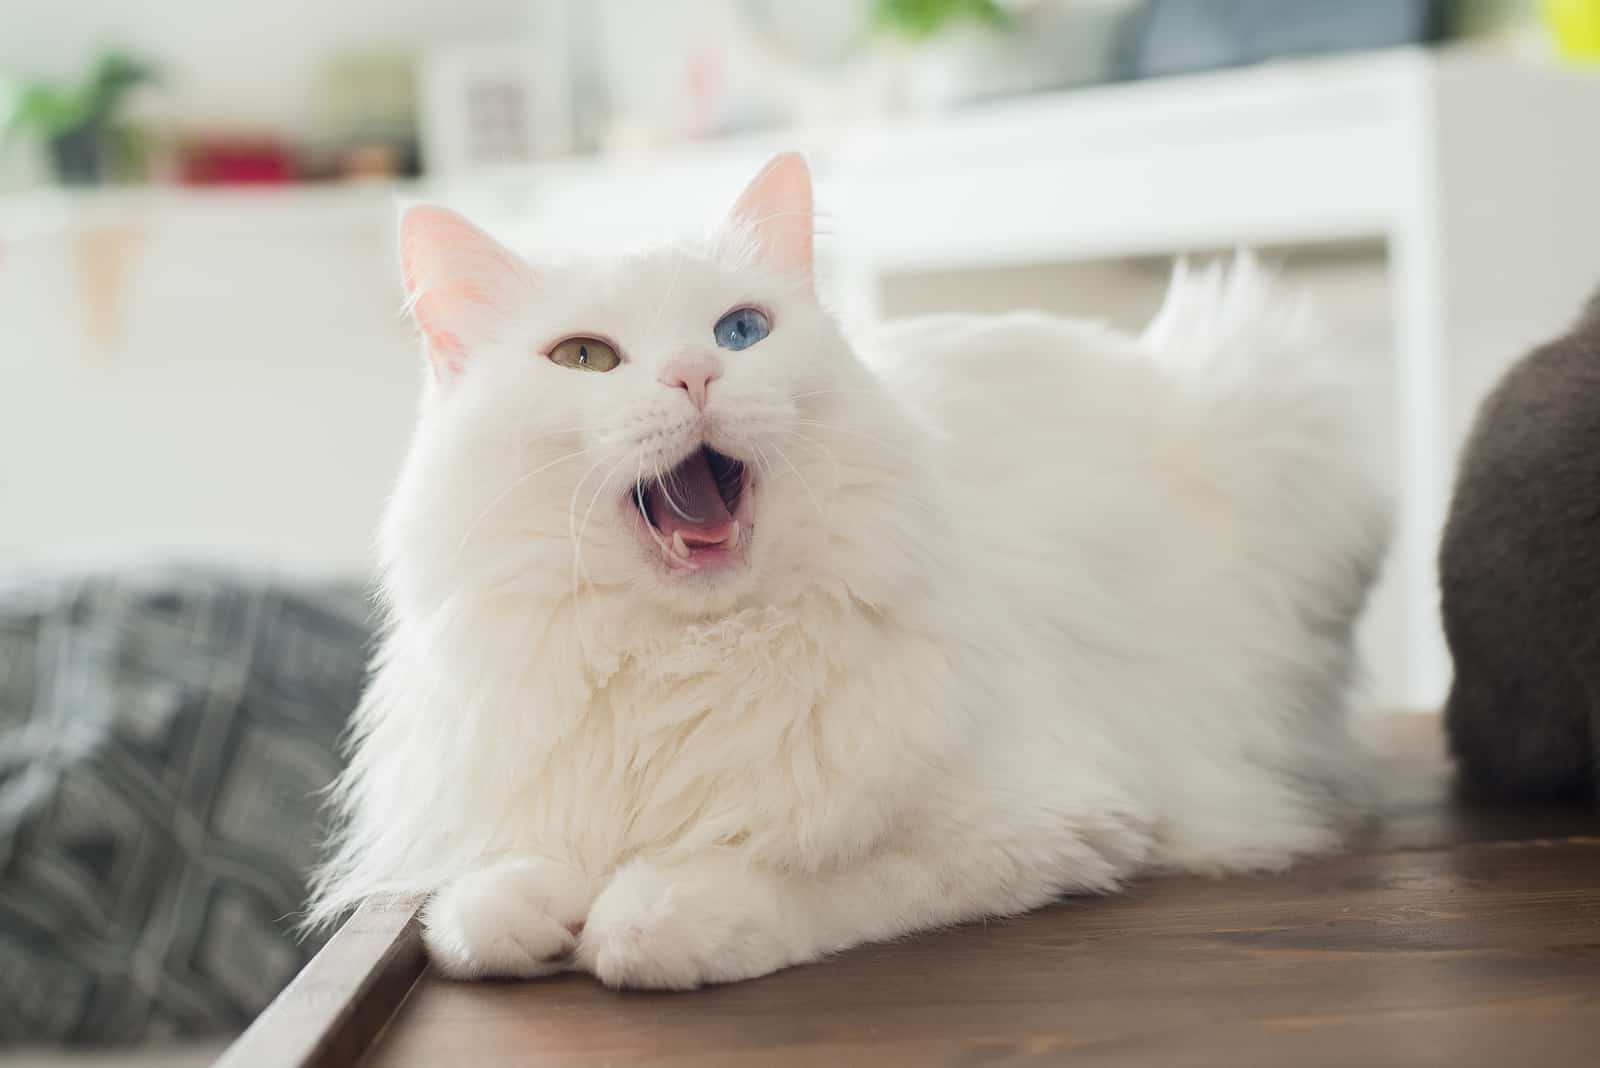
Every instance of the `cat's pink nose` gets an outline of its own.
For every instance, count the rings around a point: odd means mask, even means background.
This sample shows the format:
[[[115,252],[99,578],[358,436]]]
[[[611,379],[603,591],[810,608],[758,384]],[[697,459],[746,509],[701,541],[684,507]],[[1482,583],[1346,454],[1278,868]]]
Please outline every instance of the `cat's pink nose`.
[[[685,390],[698,410],[705,410],[710,384],[721,376],[721,367],[714,357],[701,354],[675,357],[664,366],[660,374],[660,381],[668,387]]]

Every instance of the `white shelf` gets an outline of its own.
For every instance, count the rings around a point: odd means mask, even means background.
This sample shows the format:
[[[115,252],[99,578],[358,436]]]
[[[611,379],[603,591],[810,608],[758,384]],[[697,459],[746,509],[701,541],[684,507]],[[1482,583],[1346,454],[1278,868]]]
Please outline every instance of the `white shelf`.
[[[273,233],[299,230],[393,225],[397,198],[411,194],[415,187],[402,183],[377,183],[211,188],[169,186],[86,189],[49,189],[0,197],[0,240],[22,240],[46,237],[77,229],[110,226],[134,226],[165,230],[172,228],[221,236],[252,232]]]

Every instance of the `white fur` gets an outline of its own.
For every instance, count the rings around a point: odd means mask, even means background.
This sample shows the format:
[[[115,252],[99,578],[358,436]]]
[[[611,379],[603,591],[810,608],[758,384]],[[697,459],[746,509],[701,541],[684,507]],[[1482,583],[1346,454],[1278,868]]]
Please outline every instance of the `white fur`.
[[[1229,273],[1179,274],[1166,308],[1143,340],[1044,315],[918,319],[848,345],[802,280],[768,271],[738,233],[617,263],[533,263],[528,298],[472,351],[459,380],[429,383],[417,433],[382,531],[388,626],[341,789],[344,833],[318,888],[321,919],[384,892],[429,893],[428,946],[446,974],[533,976],[570,964],[617,986],[682,988],[744,978],[922,928],[1036,908],[1065,893],[1107,891],[1142,869],[1269,870],[1333,846],[1369,799],[1368,761],[1347,727],[1352,627],[1382,554],[1386,512],[1359,456],[1349,396],[1297,313],[1245,259]],[[724,365],[708,410],[719,441],[759,461],[749,567],[717,580],[666,574],[631,530],[627,488],[701,434],[684,392],[660,385],[652,368],[688,347],[710,350]],[[605,376],[555,367],[536,348],[565,334],[601,332],[629,361]],[[740,354],[710,348],[711,324],[729,308],[754,302],[772,312],[773,335]]]

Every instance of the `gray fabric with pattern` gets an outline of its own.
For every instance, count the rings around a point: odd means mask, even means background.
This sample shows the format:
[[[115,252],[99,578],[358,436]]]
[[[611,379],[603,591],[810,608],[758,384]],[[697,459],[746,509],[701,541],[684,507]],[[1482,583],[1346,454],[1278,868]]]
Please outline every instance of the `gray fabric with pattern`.
[[[0,580],[0,1043],[108,1043],[223,1033],[241,1028],[276,994],[316,947],[296,940],[293,928],[322,829],[319,795],[338,770],[337,740],[362,686],[371,627],[367,600],[359,588],[294,584],[260,576],[187,569]]]

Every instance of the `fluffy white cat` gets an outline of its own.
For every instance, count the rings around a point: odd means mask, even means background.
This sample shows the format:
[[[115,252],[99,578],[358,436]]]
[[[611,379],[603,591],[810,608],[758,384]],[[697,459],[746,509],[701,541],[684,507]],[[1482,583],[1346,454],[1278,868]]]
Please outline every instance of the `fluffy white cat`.
[[[1275,295],[1252,266],[1178,277],[1163,312],[1142,339],[1041,315],[924,318],[849,343],[812,292],[812,183],[800,157],[781,155],[757,177],[712,239],[623,259],[525,262],[446,210],[417,206],[402,221],[403,269],[431,366],[415,439],[381,532],[388,628],[356,726],[338,851],[319,878],[318,916],[388,892],[427,893],[425,944],[446,976],[533,976],[577,967],[614,986],[680,988],[743,979],[919,929],[1033,909],[1067,893],[1108,891],[1138,871],[1274,869],[1333,846],[1367,802],[1372,778],[1345,709],[1353,665],[1351,631],[1381,558],[1387,520],[1336,365],[1305,338],[1299,308]]]

